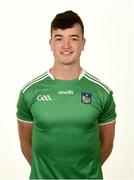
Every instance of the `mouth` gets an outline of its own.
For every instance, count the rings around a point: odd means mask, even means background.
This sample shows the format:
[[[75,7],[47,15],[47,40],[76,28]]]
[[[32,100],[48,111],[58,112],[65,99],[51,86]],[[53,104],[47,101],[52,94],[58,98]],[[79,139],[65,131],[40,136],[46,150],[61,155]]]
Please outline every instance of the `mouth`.
[[[63,55],[70,55],[74,53],[71,51],[64,51],[60,53]]]

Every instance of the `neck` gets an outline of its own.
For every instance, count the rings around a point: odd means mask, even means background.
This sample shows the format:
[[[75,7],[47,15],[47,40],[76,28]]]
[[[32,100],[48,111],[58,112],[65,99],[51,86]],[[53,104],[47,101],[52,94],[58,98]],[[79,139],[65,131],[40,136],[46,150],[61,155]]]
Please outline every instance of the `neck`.
[[[50,73],[55,77],[55,79],[65,80],[69,80],[78,79],[79,76],[82,70],[82,67],[81,69],[80,65],[75,66],[63,65],[61,66],[63,67],[60,67],[56,65],[55,65],[50,69]]]

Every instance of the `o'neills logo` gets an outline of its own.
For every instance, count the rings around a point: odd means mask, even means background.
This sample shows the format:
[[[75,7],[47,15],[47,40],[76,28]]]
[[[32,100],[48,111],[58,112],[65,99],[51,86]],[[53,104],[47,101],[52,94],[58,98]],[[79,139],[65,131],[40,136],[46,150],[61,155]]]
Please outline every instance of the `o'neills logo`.
[[[68,91],[58,91],[58,94],[61,95],[73,95],[75,93],[71,90],[66,90]]]

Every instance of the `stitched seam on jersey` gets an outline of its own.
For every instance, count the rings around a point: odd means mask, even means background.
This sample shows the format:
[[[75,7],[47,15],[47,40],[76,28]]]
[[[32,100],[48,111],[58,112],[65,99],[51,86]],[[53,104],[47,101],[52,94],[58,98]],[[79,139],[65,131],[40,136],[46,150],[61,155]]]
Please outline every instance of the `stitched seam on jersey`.
[[[104,89],[105,89],[108,94],[110,94],[110,91],[104,86],[102,86],[104,85],[99,82],[95,80],[84,75],[85,78],[99,85]]]
[[[109,93],[111,92],[110,88],[99,80],[95,78],[90,77],[89,75],[85,74],[85,77],[89,78],[89,80],[93,80],[92,81],[97,83],[98,84],[102,87]]]
[[[95,80],[100,83],[110,92],[111,90],[106,84],[102,82],[97,78],[86,72],[85,71],[85,75],[90,78]]]
[[[29,85],[33,82],[47,75],[47,72],[46,72],[41,75],[35,78],[26,84],[24,86],[22,89],[23,90]]]
[[[99,125],[105,125],[110,124],[116,121],[116,119],[112,120],[114,121],[110,121],[105,123],[99,123]]]
[[[29,87],[38,82],[43,80],[49,76],[47,75],[43,77],[35,81],[34,81],[25,88],[24,88],[22,92],[24,93]]]
[[[18,121],[29,123],[33,123],[33,121],[28,121],[17,118]]]

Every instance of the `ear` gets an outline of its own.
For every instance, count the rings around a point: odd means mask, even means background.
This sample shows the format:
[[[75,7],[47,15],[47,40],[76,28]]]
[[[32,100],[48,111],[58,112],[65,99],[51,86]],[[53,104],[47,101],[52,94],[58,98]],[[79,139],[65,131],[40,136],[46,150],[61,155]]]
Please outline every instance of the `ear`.
[[[49,39],[49,44],[51,48],[51,50],[53,50],[52,45],[52,39]]]
[[[83,45],[82,50],[84,50],[85,42],[86,44],[86,39],[84,37],[83,39]]]

